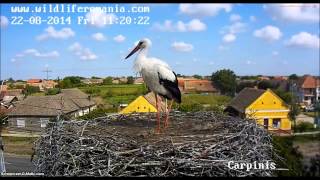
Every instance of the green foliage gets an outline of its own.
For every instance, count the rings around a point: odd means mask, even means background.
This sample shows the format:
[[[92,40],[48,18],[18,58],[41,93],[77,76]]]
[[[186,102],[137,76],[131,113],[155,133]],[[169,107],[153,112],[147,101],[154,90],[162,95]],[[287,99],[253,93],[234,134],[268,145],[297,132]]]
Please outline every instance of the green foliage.
[[[67,76],[69,77],[65,77],[62,81],[59,82],[59,87],[63,89],[67,88],[71,88],[80,86],[82,85],[81,80],[82,79],[84,78],[77,76]]]
[[[95,88],[90,88],[86,89],[83,91],[87,94],[93,95],[94,96],[100,93],[101,91],[101,89]]]
[[[198,79],[202,79],[202,76],[196,74],[192,76],[195,78]]]
[[[0,132],[1,134],[2,127],[5,125],[6,121],[5,120],[7,116],[4,112],[0,112]]]
[[[127,84],[133,84],[134,82],[134,78],[132,76],[128,76],[127,79]]]
[[[241,76],[240,79],[243,80],[258,80],[258,76]]]
[[[298,80],[299,77],[295,74],[291,74],[288,78],[290,80]]]
[[[14,83],[14,79],[11,77],[5,82],[10,83]]]
[[[113,113],[118,111],[117,108],[113,108],[107,109],[97,108],[99,109],[96,109],[85,115],[78,117],[79,121],[80,119],[83,120],[92,120],[92,119],[104,116],[106,116],[107,113]]]
[[[256,84],[255,82],[246,81],[244,82],[239,82],[241,83],[237,84],[236,91],[237,93],[241,91],[243,89],[247,87],[253,88]]]
[[[92,76],[91,79],[102,79],[100,77]]]
[[[55,95],[60,93],[61,92],[59,88],[50,88],[52,89],[48,89],[45,93],[45,95]]]
[[[109,76],[109,77],[104,78],[103,80],[103,84],[106,85],[111,85],[112,83],[112,77]]]
[[[277,90],[273,90],[278,96],[288,104],[291,104],[293,99],[292,93],[284,91],[285,90],[279,89],[275,89]]]
[[[275,88],[273,84],[272,86],[272,83],[270,81],[264,80],[262,82],[261,80],[258,84],[258,88],[260,89],[264,89],[264,90],[268,89],[272,89]]]
[[[13,89],[14,87],[13,83],[8,83],[8,89]]]
[[[314,125],[312,123],[306,122],[303,122],[299,123],[296,127],[296,131],[299,132],[303,132],[310,131],[314,130]]]
[[[185,94],[187,95],[182,95],[182,103],[180,104],[173,103],[173,108],[183,112],[187,112],[204,111],[214,111],[218,113],[222,113],[223,111],[223,106],[225,106],[231,99],[230,97],[226,96],[221,96],[209,94],[210,95],[196,94]]]
[[[293,145],[293,137],[286,137],[274,136],[273,139],[273,145],[277,152],[276,152],[280,157],[284,158],[284,160],[280,160],[274,156],[274,162],[276,163],[276,167],[279,168],[286,168],[290,170],[288,171],[275,171],[276,175],[279,176],[301,176],[303,171],[303,167],[302,162],[303,155],[298,151],[298,148],[294,148]]]
[[[223,69],[218,71],[217,70],[214,74],[213,72],[211,79],[221,92],[222,94],[227,95],[234,96],[234,95],[236,88],[236,77],[235,73],[231,70],[227,69]]]
[[[26,85],[26,89],[25,87],[24,92],[25,95],[29,95],[40,92],[40,88],[37,86],[32,86]]]

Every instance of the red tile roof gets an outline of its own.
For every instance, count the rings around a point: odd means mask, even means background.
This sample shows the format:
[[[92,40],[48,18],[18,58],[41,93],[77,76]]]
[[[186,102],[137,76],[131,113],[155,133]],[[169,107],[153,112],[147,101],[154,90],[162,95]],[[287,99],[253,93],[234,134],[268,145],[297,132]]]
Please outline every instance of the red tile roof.
[[[30,79],[26,81],[28,82],[26,83],[39,83],[43,81],[40,79]]]
[[[320,86],[320,80],[315,78],[316,77],[310,76],[304,76],[303,79],[301,86],[303,88],[315,88]]]

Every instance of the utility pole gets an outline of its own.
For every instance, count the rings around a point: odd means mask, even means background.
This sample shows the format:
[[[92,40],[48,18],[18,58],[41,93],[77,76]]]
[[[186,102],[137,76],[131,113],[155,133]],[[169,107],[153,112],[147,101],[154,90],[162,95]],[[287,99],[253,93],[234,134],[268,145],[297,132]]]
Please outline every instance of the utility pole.
[[[53,72],[47,68],[49,67],[47,67],[45,68],[47,69],[42,72],[46,72],[46,80],[50,79],[49,78],[49,72]]]

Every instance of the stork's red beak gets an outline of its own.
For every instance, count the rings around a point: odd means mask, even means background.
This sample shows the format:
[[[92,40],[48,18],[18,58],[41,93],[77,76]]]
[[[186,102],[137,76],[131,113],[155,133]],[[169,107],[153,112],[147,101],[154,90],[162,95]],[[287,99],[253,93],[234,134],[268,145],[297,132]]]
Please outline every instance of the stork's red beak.
[[[125,57],[125,59],[129,58],[131,56],[141,48],[141,44],[143,43],[139,42],[135,48]]]

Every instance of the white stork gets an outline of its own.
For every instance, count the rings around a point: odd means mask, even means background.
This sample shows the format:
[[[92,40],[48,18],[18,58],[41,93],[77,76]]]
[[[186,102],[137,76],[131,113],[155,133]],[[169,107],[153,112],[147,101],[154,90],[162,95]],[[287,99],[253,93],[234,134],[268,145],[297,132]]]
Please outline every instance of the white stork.
[[[172,71],[168,64],[164,62],[159,59],[151,57],[147,57],[148,50],[151,46],[151,41],[145,37],[144,39],[140,40],[136,46],[128,55],[125,59],[129,58],[132,55],[139,50],[140,50],[134,62],[134,70],[142,75],[142,77],[147,86],[150,91],[154,92],[156,101],[157,115],[157,119],[158,127],[156,131],[158,133],[160,133],[160,112],[161,108],[159,108],[159,101],[161,105],[161,97],[165,98],[170,100],[169,106],[166,110],[166,114],[165,118],[164,127],[168,127],[169,115],[171,108],[173,100],[177,102],[177,103],[181,103],[181,93],[178,87],[177,77],[174,71]],[[158,99],[158,95],[161,96]]]

